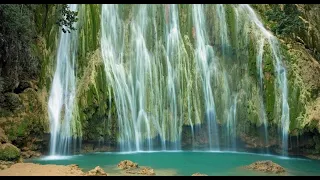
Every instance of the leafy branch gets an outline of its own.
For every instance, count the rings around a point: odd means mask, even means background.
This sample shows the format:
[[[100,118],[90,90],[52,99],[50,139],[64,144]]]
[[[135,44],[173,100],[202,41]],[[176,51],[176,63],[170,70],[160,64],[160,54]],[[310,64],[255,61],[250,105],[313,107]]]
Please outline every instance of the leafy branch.
[[[68,5],[67,4],[63,4],[60,11],[61,11],[61,18],[58,19],[57,24],[62,27],[62,30],[65,34],[66,32],[70,33],[72,29],[73,30],[77,30],[75,29],[77,28],[73,27],[73,23],[77,22],[78,18],[77,19],[78,12],[76,11],[71,11]]]

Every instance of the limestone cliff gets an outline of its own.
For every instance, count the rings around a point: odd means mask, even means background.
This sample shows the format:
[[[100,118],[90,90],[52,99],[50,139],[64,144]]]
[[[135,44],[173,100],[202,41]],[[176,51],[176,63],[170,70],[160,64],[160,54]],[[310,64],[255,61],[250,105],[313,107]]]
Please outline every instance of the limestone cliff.
[[[0,88],[0,143],[6,143],[10,142],[21,149],[46,152],[48,148],[49,121],[47,105],[55,69],[57,44],[60,32],[59,27],[55,23],[59,14],[59,5],[38,5],[33,9],[32,26],[36,29],[36,34],[31,44],[32,54],[38,58],[40,66],[37,76],[29,78],[11,78],[10,74],[1,72],[0,84],[2,79],[10,76],[11,80],[4,81],[5,88]],[[290,128],[289,133],[295,141],[290,141],[290,149],[293,153],[312,154],[320,154],[320,129],[320,70],[320,47],[319,43],[320,35],[320,16],[319,5],[300,5],[298,7],[306,27],[297,32],[294,37],[288,37],[276,35],[280,41],[280,45],[285,65],[288,71],[290,118]],[[76,107],[74,113],[75,136],[81,137],[83,142],[90,143],[89,151],[99,142],[113,146],[117,144],[119,134],[114,94],[106,77],[100,49],[101,5],[81,5],[79,13],[79,49],[76,69],[77,73],[77,86]],[[260,147],[267,146],[279,148],[275,131],[279,128],[278,114],[275,99],[276,94],[274,89],[275,77],[271,53],[267,52],[263,59],[263,74],[265,78],[263,89],[266,114],[269,124],[270,144],[261,144],[258,132],[263,124],[259,112],[261,108],[259,96],[260,91],[258,85],[255,42],[254,29],[236,30],[236,26],[246,25],[236,22],[236,11],[230,6],[226,6],[226,18],[228,33],[231,42],[229,47],[230,59],[238,59],[239,62],[227,64],[233,74],[246,71],[246,75],[242,78],[238,78],[233,88],[244,89],[239,94],[239,107],[244,107],[236,113],[239,117],[236,136],[250,147]],[[196,38],[195,38],[190,5],[179,5],[180,29],[184,45],[183,50],[183,60],[190,60],[195,57],[194,47]],[[222,43],[218,36],[219,31],[217,18],[214,7],[209,6],[205,10],[207,20],[209,44],[219,48]],[[164,42],[156,42],[151,38],[163,39],[164,19],[163,8],[157,5],[155,19],[158,30],[154,28],[149,31],[147,46],[154,51],[155,44]],[[183,141],[190,144],[190,134],[188,129],[190,124],[204,124],[204,118],[200,110],[194,108],[191,114],[192,120],[184,119]],[[272,29],[271,24],[264,14],[271,9],[271,5],[252,5],[268,29]],[[199,99],[203,98],[198,88],[191,88],[200,83],[196,81],[186,84],[187,78],[181,78],[184,84],[192,94],[200,94],[199,97],[194,97],[191,102],[203,107]],[[132,13],[131,6],[129,5],[121,9],[121,14],[125,19],[126,28],[132,19]],[[225,112],[221,109],[217,110],[219,126],[225,126]],[[184,108],[188,108],[186,92],[181,97],[179,102]],[[216,100],[219,104],[225,91],[219,87],[215,87],[218,93],[223,94]],[[240,40],[238,35],[244,32],[249,33],[247,40]],[[194,67],[189,73],[190,77],[196,76],[194,64],[187,65]],[[249,45],[248,50],[241,47],[248,41]],[[303,140],[305,137],[309,143],[295,143]],[[189,116],[186,112],[182,112],[180,116],[185,117]],[[206,139],[202,138],[200,143],[207,143]],[[219,79],[218,84],[223,84],[223,80]],[[129,36],[124,39],[128,43]],[[216,56],[222,56],[221,52]],[[124,54],[127,58],[130,54]],[[161,54],[160,60],[164,59]],[[237,56],[235,52],[240,52]],[[130,31],[126,29],[122,31]]]

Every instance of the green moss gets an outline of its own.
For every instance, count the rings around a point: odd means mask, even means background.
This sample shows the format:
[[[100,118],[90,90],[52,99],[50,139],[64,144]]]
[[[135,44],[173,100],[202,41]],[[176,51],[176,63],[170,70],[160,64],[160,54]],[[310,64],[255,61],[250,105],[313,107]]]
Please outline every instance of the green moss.
[[[45,128],[41,116],[31,114],[26,116],[20,121],[12,121],[8,122],[6,126],[7,130],[6,131],[8,135],[9,140],[11,141],[15,141],[19,139],[24,139],[24,142],[20,142],[23,143],[23,144],[28,142],[28,139],[34,137],[32,136],[36,136],[40,137],[45,132]]]
[[[15,161],[19,160],[20,156],[20,150],[18,148],[11,144],[7,143],[5,144],[0,144],[0,160],[7,161]]]
[[[256,45],[253,39],[249,38],[248,53],[248,61],[249,65],[248,63],[249,76],[253,77],[254,79],[258,79],[257,76],[257,71],[256,58],[257,54],[256,49]]]
[[[275,111],[274,113],[275,105],[275,85],[274,68],[272,56],[270,53],[265,53],[264,56],[263,72],[264,74],[264,96],[266,112],[268,120],[272,121],[275,117]]]
[[[38,34],[38,37],[35,43],[34,54],[36,56],[40,59],[40,65],[41,67],[39,83],[39,88],[45,88],[49,91],[53,74],[55,67],[55,59],[58,40],[58,36],[59,28],[56,22],[58,17],[58,13],[57,8],[58,10],[59,5],[52,5],[48,4],[48,10],[45,5],[38,5],[34,12],[35,18],[36,26]],[[46,18],[45,14],[47,10],[47,16]]]
[[[230,38],[231,45],[234,49],[235,48],[237,47],[236,42],[237,44],[237,30],[236,23],[239,23],[237,22],[236,22],[235,11],[232,5],[225,5],[226,17],[228,29],[228,33]]]
[[[77,76],[80,77],[83,75],[85,68],[88,64],[88,60],[86,59],[91,52],[95,51],[98,47],[100,43],[99,41],[100,37],[99,35],[100,27],[100,23],[101,5],[91,4],[89,5],[80,5],[79,8],[80,9],[79,18],[77,29],[79,30],[78,40],[79,46],[78,52],[77,71]]]

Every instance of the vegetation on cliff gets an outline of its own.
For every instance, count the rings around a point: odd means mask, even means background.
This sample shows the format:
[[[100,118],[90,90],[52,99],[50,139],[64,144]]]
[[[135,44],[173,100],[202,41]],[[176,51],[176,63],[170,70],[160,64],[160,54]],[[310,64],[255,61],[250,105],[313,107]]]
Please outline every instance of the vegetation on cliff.
[[[117,116],[112,89],[108,86],[99,48],[101,7],[97,5],[80,5],[81,13],[70,11],[66,5],[53,5],[49,4],[37,5],[10,5],[2,4],[0,8],[0,58],[0,123],[3,133],[0,132],[0,143],[11,143],[21,149],[25,147],[35,151],[44,151],[47,146],[43,140],[45,135],[49,130],[48,126],[47,103],[56,62],[55,56],[60,29],[65,33],[79,30],[79,49],[77,63],[77,104],[74,117],[81,130],[78,134],[86,141],[109,142],[115,146],[118,135]],[[307,134],[312,139],[311,148],[313,153],[320,153],[320,143],[318,135],[315,131],[320,132],[320,116],[318,112],[320,108],[320,82],[317,77],[320,72],[319,59],[317,55],[318,48],[317,39],[319,34],[313,21],[314,13],[301,11],[311,7],[291,4],[263,6],[254,5],[260,14],[268,28],[281,39],[281,49],[288,72],[289,87],[290,121],[290,135],[297,136]],[[238,112],[240,119],[238,135],[241,136],[245,133],[252,137],[258,136],[257,127],[262,126],[259,116],[259,93],[263,93],[267,119],[269,124],[270,136],[275,138],[274,134],[279,123],[276,119],[276,102],[274,65],[271,52],[266,52],[263,58],[263,72],[264,80],[262,89],[258,88],[256,56],[257,52],[255,47],[252,29],[242,29],[238,32],[235,26],[241,26],[233,8],[226,6],[226,22],[231,44],[228,48],[231,58],[237,58],[239,62],[230,65],[236,72],[247,70],[248,75],[235,84],[234,89],[248,85],[247,89],[252,92],[247,97],[240,93],[239,98],[243,102],[249,102],[247,107]],[[194,47],[195,40],[191,14],[189,5],[180,5],[179,9],[181,34],[186,45],[186,59],[194,58]],[[215,47],[219,48],[220,40],[215,33],[219,33],[215,28],[218,24],[212,25],[216,16],[213,12],[212,6],[206,9],[209,36],[209,43]],[[164,21],[158,20],[162,18],[161,13],[157,13],[158,32],[152,29],[149,33],[154,33],[158,39],[163,39],[161,31],[164,27]],[[248,32],[249,49],[242,49],[246,42],[238,39],[238,35],[244,31]],[[195,109],[192,115],[194,124],[203,123],[199,110]],[[121,12],[127,23],[131,20],[132,13],[129,8],[122,8]],[[220,113],[218,120],[223,125],[224,112]],[[156,41],[148,41],[150,47],[155,47]],[[232,57],[236,51],[244,52],[236,57]],[[75,29],[73,24],[79,22],[79,28]],[[187,87],[196,82],[185,83]],[[182,101],[184,107],[188,105],[186,101]],[[275,140],[270,140],[270,144],[276,144]],[[12,151],[14,158],[17,154],[16,151]],[[196,89],[190,89],[190,92],[199,91]],[[184,124],[189,125],[189,121],[185,120]],[[199,97],[194,102],[200,103]],[[253,139],[248,138],[247,143]],[[195,72],[189,72],[193,76]],[[128,42],[129,37],[125,37]]]
[[[291,37],[295,37],[297,32],[304,30],[305,30],[304,23],[300,17],[302,13],[299,10],[296,4],[285,4],[282,6],[276,5],[272,5],[272,9],[271,9],[266,12],[265,13],[267,17],[267,20],[270,21],[270,27],[273,32],[277,35],[282,35]]]

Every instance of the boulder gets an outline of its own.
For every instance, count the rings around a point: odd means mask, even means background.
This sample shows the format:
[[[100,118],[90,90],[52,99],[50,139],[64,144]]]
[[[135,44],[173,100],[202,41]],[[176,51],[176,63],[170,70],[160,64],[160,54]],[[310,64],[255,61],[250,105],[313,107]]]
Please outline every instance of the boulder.
[[[8,168],[14,164],[14,162],[8,161],[1,161],[0,159],[0,170],[3,170]]]
[[[87,174],[83,172],[79,167],[79,165],[75,164],[69,164],[71,165],[66,166],[70,169],[68,170],[70,174],[79,175],[85,175]]]
[[[258,161],[251,164],[245,167],[247,169],[258,171],[270,173],[275,173],[279,174],[280,173],[284,173],[285,171],[285,169],[279,165],[269,160],[265,161]]]
[[[25,159],[31,158],[34,157],[40,157],[41,155],[41,153],[34,151],[29,150],[21,152],[22,157]]]
[[[107,176],[107,172],[106,174],[103,169],[98,166],[93,169],[89,171],[88,170],[87,176]]]
[[[138,168],[138,164],[133,162],[129,160],[123,160],[125,161],[121,161],[118,165],[117,164],[118,168],[123,169],[127,169]]]
[[[146,175],[150,175],[148,176],[152,175],[156,175],[153,169],[152,168],[144,167],[145,168],[141,168],[141,170],[137,173],[139,174]]]
[[[192,174],[192,176],[207,176],[209,175],[199,173],[199,172]]]
[[[19,149],[15,146],[9,143],[4,143],[6,144],[0,144],[0,160],[9,161],[15,161],[19,160],[20,156],[20,149]]]
[[[139,168],[126,170],[126,173],[131,174],[137,174],[151,176],[156,175],[153,169],[148,167],[144,167],[142,168],[143,167]]]

